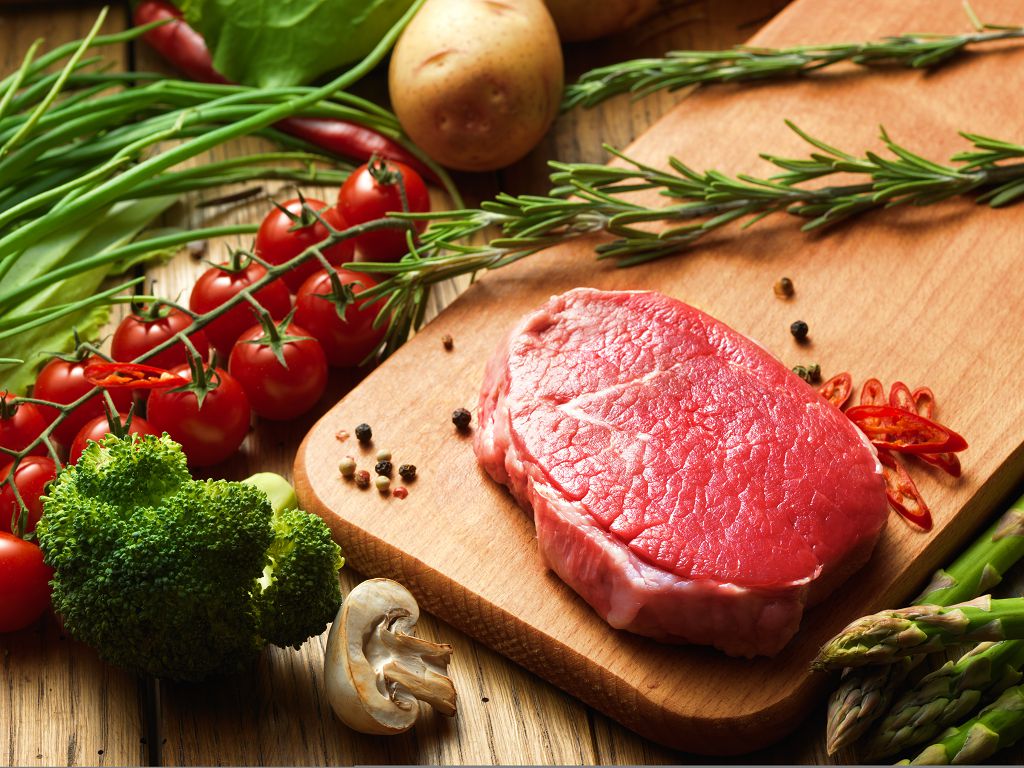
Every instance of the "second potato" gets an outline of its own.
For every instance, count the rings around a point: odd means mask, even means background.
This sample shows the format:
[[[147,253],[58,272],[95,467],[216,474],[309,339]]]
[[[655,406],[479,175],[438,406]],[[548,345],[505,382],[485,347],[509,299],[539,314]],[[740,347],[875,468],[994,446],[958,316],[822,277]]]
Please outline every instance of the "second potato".
[[[453,169],[475,171],[493,170],[513,163],[535,147],[558,114],[563,86],[563,63],[559,40],[553,21],[541,0],[429,0],[405,30],[394,50],[389,70],[389,89],[394,109],[406,133],[436,161]]]

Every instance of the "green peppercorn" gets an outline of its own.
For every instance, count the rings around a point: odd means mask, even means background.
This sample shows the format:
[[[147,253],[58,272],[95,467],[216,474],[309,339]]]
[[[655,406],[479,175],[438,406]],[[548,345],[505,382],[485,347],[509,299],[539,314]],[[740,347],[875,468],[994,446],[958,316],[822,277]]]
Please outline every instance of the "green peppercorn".
[[[379,475],[375,478],[374,482],[377,489],[380,493],[385,494],[390,490],[390,484],[391,482],[389,478],[383,475]]]
[[[376,475],[390,477],[393,472],[393,463],[387,460],[377,461],[375,468]]]
[[[792,323],[790,327],[790,331],[794,338],[799,342],[805,341],[808,335],[809,329],[808,324],[801,320],[799,320]]]
[[[400,466],[398,471],[401,478],[407,482],[413,481],[416,477],[417,470],[415,466],[410,464],[405,464]]]
[[[376,452],[376,461],[386,461],[392,459],[392,454],[390,450],[383,449]]]
[[[460,431],[464,431],[468,429],[472,418],[471,414],[466,408],[459,408],[452,412],[452,422]]]
[[[362,444],[369,444],[372,440],[372,429],[368,424],[362,423],[355,428],[355,434],[358,441]]]
[[[356,466],[356,462],[352,456],[345,456],[339,464],[339,471],[344,478],[350,479],[355,476]]]

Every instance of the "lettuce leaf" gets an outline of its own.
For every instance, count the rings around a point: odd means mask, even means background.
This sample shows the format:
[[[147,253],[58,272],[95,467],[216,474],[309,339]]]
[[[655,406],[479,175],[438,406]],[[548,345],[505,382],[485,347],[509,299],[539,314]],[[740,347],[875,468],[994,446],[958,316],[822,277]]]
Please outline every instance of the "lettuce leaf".
[[[308,84],[320,76],[364,57],[412,4],[413,0],[178,0],[186,19],[204,38],[211,52],[215,69],[229,79],[247,85],[263,87],[283,87]]]

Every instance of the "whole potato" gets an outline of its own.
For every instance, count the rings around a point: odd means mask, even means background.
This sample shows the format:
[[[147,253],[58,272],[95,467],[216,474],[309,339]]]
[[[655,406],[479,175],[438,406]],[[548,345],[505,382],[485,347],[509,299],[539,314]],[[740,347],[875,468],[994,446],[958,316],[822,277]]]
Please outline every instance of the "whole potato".
[[[400,37],[392,56],[389,73],[389,87],[393,107],[405,132],[436,161],[453,169],[476,171],[499,169],[521,158],[537,144],[558,114],[563,86],[563,62],[556,28],[542,0],[428,0]]]
[[[545,0],[562,40],[566,42],[591,40],[621,31],[634,25],[651,14],[658,5],[659,0]]]

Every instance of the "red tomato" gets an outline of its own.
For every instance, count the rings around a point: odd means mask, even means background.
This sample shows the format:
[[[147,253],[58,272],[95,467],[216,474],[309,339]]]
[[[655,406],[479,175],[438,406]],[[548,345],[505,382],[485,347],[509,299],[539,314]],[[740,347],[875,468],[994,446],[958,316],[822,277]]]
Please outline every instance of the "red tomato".
[[[293,216],[286,215],[280,208],[275,207],[262,221],[255,240],[255,251],[264,260],[274,265],[282,264],[296,257],[310,247],[325,240],[329,234],[326,228],[317,220],[302,228],[295,229],[298,222],[294,217],[301,217],[303,212],[302,201],[294,198],[281,205]],[[313,256],[281,276],[289,290],[295,293],[309,276],[321,268],[321,263]],[[336,230],[348,229],[347,222],[337,209],[320,200],[306,199],[306,204],[320,214],[322,218]],[[344,240],[325,250],[323,254],[329,263],[336,266],[351,261],[354,256],[354,246],[351,240]]]
[[[5,532],[0,532],[0,593],[4,598],[0,603],[0,633],[11,632],[26,628],[37,620],[46,610],[50,603],[50,580],[54,571],[43,563],[43,554],[37,545]]]
[[[50,457],[29,456],[21,459],[14,473],[14,482],[22,499],[28,510],[27,532],[33,532],[43,512],[40,496],[44,495],[46,485],[57,477],[57,466]],[[13,490],[7,481],[12,464],[0,470],[0,531],[10,532],[16,528],[21,509]]]
[[[18,452],[22,451],[42,433],[49,424],[38,406],[32,403],[20,403],[13,406],[12,401],[17,396],[0,390],[0,446]],[[31,450],[31,454],[44,455],[48,452],[42,443]],[[12,462],[11,456],[0,452],[0,466]]]
[[[86,380],[84,372],[87,365],[106,362],[98,356],[91,356],[84,359],[69,361],[59,358],[54,358],[44,366],[36,378],[33,394],[35,398],[63,404],[74,402],[95,388],[93,384]],[[99,391],[65,416],[51,434],[64,446],[68,446],[85,423],[98,416],[105,415],[105,399]],[[117,408],[127,410],[132,402],[132,393],[124,389],[110,389],[110,394]],[[55,408],[39,406],[48,424],[55,420],[59,413]]]
[[[314,338],[283,342],[281,348],[286,366],[282,366],[271,345],[256,341],[267,337],[263,326],[254,326],[240,336],[232,350],[229,361],[229,371],[242,386],[253,410],[259,415],[270,420],[287,420],[302,414],[312,408],[323,394],[327,383],[327,361],[320,343]],[[311,333],[294,324],[288,324],[285,334],[294,337],[310,337]]]
[[[404,186],[409,213],[429,212],[430,208],[429,194],[422,178],[415,170],[400,162],[389,160],[385,161],[377,160],[359,167],[346,179],[339,192],[338,206],[349,226],[355,226],[384,217],[389,213],[404,211],[399,184],[395,176],[400,175]],[[395,229],[366,233],[354,239],[361,255],[359,260],[387,262],[399,260],[408,250],[405,230]],[[417,231],[422,231],[426,226],[425,222],[416,222]]]
[[[189,307],[194,313],[203,314],[212,311],[266,275],[266,268],[252,260],[247,266],[234,270],[227,264],[208,269],[198,278],[190,296]],[[244,301],[210,323],[203,330],[210,344],[216,349],[221,360],[226,360],[236,339],[258,319],[255,309],[248,301]],[[279,280],[275,280],[254,294],[254,298],[277,320],[284,318],[291,309],[291,299],[288,288]]]
[[[157,318],[150,318],[143,315],[132,314],[125,317],[119,325],[113,337],[111,347],[111,355],[117,362],[132,362],[141,356],[192,324],[192,318],[187,314],[175,308],[165,308]],[[188,359],[187,348],[184,343],[180,342],[144,361],[148,365],[165,369],[169,369],[177,365],[186,363]],[[204,360],[208,356],[209,344],[205,333],[201,330],[189,335],[190,340]]]
[[[93,419],[85,424],[78,433],[71,444],[68,463],[72,464],[76,463],[87,446],[89,441],[99,442],[110,433],[110,425],[106,415]],[[134,414],[127,434],[154,435],[158,436],[163,433],[154,430],[147,421]],[[118,412],[118,417],[123,425],[127,417],[125,413]]]
[[[383,337],[386,329],[372,327],[380,302],[356,302],[346,307],[344,320],[338,316],[336,305],[328,297],[332,291],[330,277],[324,269],[309,278],[302,286],[296,296],[296,311],[294,319],[299,326],[307,329],[320,343],[330,365],[342,367],[357,366],[370,354]],[[353,284],[353,292],[357,294],[376,285],[375,281],[366,275],[338,268],[336,272],[342,284]]]
[[[148,422],[157,434],[166,432],[181,445],[191,465],[199,467],[208,466],[224,461],[237,451],[248,432],[251,413],[250,405],[240,384],[225,370],[217,368],[213,374],[215,385],[206,395],[200,408],[195,392],[189,391],[155,390],[150,393],[147,415]],[[179,366],[171,371],[191,381],[192,377],[188,366]]]

